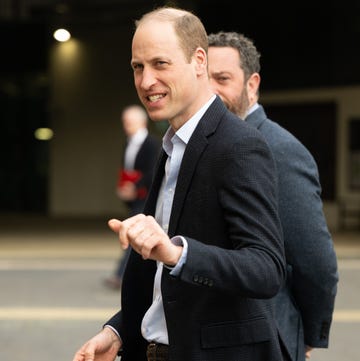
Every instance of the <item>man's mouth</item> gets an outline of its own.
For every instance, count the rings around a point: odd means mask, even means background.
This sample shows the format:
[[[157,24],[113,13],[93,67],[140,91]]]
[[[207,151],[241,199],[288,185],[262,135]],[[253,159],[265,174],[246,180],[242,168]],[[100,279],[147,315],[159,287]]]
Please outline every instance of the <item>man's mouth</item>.
[[[163,94],[158,94],[154,95],[151,95],[146,98],[151,102],[155,102],[164,97],[166,96]]]

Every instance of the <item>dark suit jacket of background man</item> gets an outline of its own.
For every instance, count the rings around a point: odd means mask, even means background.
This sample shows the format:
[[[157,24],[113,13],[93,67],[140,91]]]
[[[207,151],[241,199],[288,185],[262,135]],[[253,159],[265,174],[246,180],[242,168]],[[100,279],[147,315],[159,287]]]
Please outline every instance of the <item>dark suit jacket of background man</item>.
[[[278,321],[288,348],[294,361],[305,361],[304,338],[305,333],[305,344],[311,345],[315,347],[327,347],[329,339],[329,331],[332,319],[338,279],[336,255],[334,250],[331,236],[328,230],[322,207],[320,182],[316,163],[309,152],[294,136],[274,122],[268,119],[262,106],[246,117],[246,122],[260,131],[267,141],[273,153],[278,171],[279,199],[279,212],[283,230],[285,250],[287,262],[287,284],[274,299],[276,307]]]
[[[126,202],[130,210],[130,216],[142,212],[147,194],[151,185],[154,170],[161,147],[161,143],[159,139],[155,136],[149,133],[148,134],[141,146],[135,158],[134,169],[141,172],[142,176],[140,180],[136,183],[136,187],[139,191],[139,198],[133,201]]]
[[[187,361],[282,361],[278,331],[268,299],[276,295],[284,280],[285,265],[281,229],[277,211],[277,194],[275,164],[267,144],[259,132],[243,122],[227,110],[219,97],[210,106],[198,124],[186,148],[179,173],[169,226],[169,236],[182,235],[186,237],[188,244],[187,260],[179,276],[175,277],[169,274],[170,270],[165,267],[162,276],[162,293],[170,346],[170,360]],[[154,276],[156,269],[156,262],[150,260],[144,261],[139,254],[132,250],[124,275],[122,294],[122,310],[107,323],[119,331],[123,341],[123,361],[145,361],[146,342],[140,332],[142,318],[152,302]],[[164,174],[166,155],[163,152],[145,208],[145,213],[154,215],[159,190]]]

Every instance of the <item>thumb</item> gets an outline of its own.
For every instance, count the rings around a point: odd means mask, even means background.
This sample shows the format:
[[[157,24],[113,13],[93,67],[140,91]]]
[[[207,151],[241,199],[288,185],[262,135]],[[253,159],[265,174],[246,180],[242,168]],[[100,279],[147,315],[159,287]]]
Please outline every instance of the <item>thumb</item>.
[[[108,221],[108,225],[112,231],[115,231],[113,232],[118,233],[122,222],[116,219],[112,219]]]

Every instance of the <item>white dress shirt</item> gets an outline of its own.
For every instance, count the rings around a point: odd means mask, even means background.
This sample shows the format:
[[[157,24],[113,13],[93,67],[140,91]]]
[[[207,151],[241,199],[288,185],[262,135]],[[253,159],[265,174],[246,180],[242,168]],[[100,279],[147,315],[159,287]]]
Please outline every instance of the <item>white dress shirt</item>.
[[[244,116],[244,121],[246,118],[247,117],[257,109],[259,108],[259,104],[256,102],[253,106],[248,109],[245,118]]]
[[[142,144],[145,140],[148,134],[148,130],[146,128],[142,128],[137,131],[134,135],[128,138],[128,142],[125,150],[124,161],[124,168],[128,170],[130,170],[134,169],[135,161],[138,152]]]
[[[169,128],[163,139],[163,148],[168,156],[165,167],[165,176],[160,190],[156,208],[155,218],[165,231],[168,233],[169,223],[174,195],[179,171],[186,146],[201,118],[211,104],[215,99],[215,94],[203,107],[180,128],[174,133],[173,129]],[[141,327],[141,331],[144,338],[150,342],[169,344],[161,290],[161,280],[162,270],[164,266],[162,262],[157,262],[157,271],[155,276],[153,294],[153,303],[144,316]],[[175,244],[183,246],[182,256],[177,264],[171,271],[171,275],[178,275],[182,267],[186,260],[187,252],[187,241],[182,237],[176,236],[171,239]]]

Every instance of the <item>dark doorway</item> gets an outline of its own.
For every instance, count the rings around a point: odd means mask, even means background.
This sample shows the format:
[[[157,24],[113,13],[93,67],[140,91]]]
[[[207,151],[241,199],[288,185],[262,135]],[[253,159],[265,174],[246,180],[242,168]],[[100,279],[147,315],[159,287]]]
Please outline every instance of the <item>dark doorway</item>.
[[[49,88],[47,76],[48,58],[48,46],[49,38],[47,28],[44,24],[32,22],[14,21],[16,22],[1,22],[0,27],[1,44],[0,75],[0,126],[2,138],[0,144],[0,212],[27,212],[46,213],[47,209],[47,201],[49,144],[45,141],[37,140],[34,135],[36,129],[49,126],[48,106]]]
[[[34,132],[39,128],[48,126],[47,105],[47,89],[46,80],[42,76],[26,75],[15,75],[0,79],[1,86],[0,95],[0,113],[2,138],[0,145],[0,212],[27,212],[46,213],[47,209],[48,166],[49,154],[49,145],[47,141],[42,141],[35,138]]]

